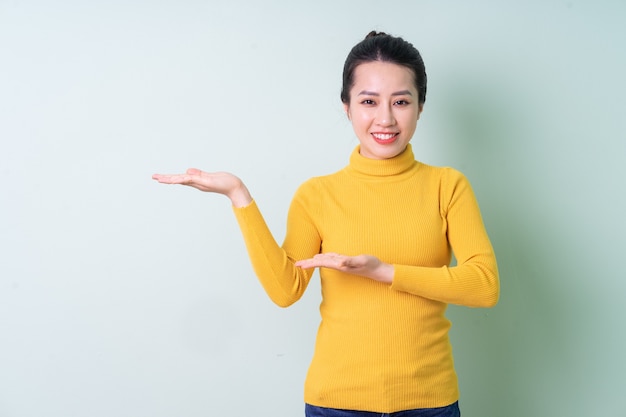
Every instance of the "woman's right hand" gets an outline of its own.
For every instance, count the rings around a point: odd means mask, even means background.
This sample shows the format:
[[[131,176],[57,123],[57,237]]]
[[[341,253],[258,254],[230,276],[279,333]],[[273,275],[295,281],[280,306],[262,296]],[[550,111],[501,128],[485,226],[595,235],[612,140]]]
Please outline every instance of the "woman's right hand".
[[[212,192],[222,194],[228,197],[235,207],[243,207],[248,205],[252,202],[252,198],[247,188],[241,179],[232,174],[225,172],[208,173],[194,168],[190,168],[183,174],[155,174],[151,177],[160,183],[169,184],[179,184],[192,187],[204,192]]]

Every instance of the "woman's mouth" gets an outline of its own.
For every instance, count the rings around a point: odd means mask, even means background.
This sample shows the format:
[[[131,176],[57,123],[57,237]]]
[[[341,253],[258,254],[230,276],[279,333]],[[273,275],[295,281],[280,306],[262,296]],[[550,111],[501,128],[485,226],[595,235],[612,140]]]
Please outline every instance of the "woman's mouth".
[[[380,144],[388,144],[394,142],[397,137],[400,133],[373,133],[371,134],[375,141]]]

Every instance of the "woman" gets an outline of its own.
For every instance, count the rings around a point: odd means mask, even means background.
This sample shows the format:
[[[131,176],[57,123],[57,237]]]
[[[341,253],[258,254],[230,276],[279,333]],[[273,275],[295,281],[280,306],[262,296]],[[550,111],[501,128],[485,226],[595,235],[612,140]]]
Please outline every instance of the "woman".
[[[448,303],[487,308],[496,304],[500,292],[496,260],[470,185],[464,176],[454,169],[433,167],[415,160],[410,142],[423,109],[426,93],[426,74],[420,53],[404,39],[373,31],[352,49],[345,62],[341,98],[359,142],[345,168],[333,174],[309,179],[297,190],[289,210],[286,235],[282,247],[277,244],[244,183],[230,173],[207,173],[193,168],[180,175],[154,175],[154,179],[163,183],[187,185],[205,191],[224,194],[230,199],[256,273],[270,298],[279,306],[289,306],[302,296],[314,271],[319,266],[322,290],[321,317],[313,359],[305,380],[306,416],[365,416],[385,413],[401,416],[459,416],[457,380],[448,335],[450,324],[444,315]],[[453,251],[458,265],[449,267]]]

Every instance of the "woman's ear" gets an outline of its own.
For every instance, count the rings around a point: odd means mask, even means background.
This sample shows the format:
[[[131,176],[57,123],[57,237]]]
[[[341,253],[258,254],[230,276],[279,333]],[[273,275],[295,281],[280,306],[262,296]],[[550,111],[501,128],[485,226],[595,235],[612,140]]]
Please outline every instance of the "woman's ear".
[[[351,120],[349,109],[349,104],[344,103],[343,105],[344,109],[344,111],[348,119]]]

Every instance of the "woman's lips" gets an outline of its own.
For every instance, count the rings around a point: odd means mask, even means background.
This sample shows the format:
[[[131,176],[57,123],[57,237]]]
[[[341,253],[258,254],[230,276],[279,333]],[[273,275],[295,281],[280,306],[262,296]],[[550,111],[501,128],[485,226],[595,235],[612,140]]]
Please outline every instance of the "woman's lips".
[[[380,144],[388,144],[394,142],[397,137],[400,133],[373,133],[371,134],[375,141]]]

